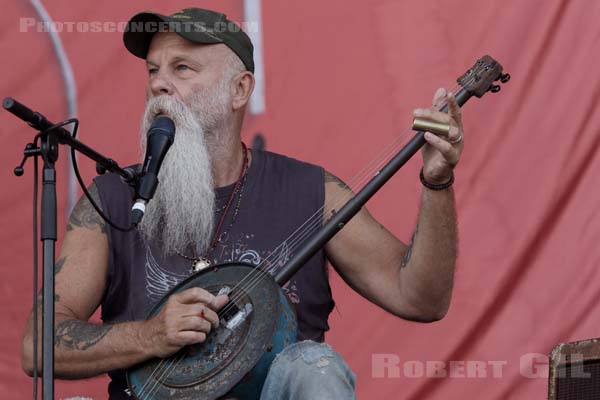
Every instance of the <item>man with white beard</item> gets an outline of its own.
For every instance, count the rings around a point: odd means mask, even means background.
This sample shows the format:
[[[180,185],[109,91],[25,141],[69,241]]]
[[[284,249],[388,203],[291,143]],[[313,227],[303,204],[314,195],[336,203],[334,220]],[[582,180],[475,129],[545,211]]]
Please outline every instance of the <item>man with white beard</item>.
[[[169,116],[176,124],[177,136],[160,170],[160,184],[139,228],[126,234],[104,223],[86,198],[82,197],[70,217],[56,269],[56,317],[55,372],[59,378],[85,378],[108,372],[112,379],[109,389],[111,399],[125,398],[126,385],[123,370],[151,358],[170,356],[186,345],[204,342],[207,334],[219,324],[217,312],[229,300],[226,295],[217,296],[196,287],[171,296],[158,315],[145,321],[144,316],[172,287],[211,262],[245,261],[257,265],[274,255],[274,265],[286,262],[295,248],[281,241],[323,206],[320,216],[324,221],[334,210],[334,199],[349,196],[349,188],[335,176],[316,166],[272,153],[247,149],[241,141],[241,128],[248,101],[254,86],[252,44],[244,32],[233,27],[223,14],[192,8],[168,16],[147,12],[135,15],[129,23],[187,23],[186,28],[167,32],[129,30],[124,36],[125,46],[133,54],[146,60],[148,71],[147,105],[141,128],[143,147],[148,126],[159,115]],[[354,398],[354,375],[340,356],[323,341],[329,314],[333,307],[325,264],[327,258],[349,285],[373,303],[402,318],[424,322],[439,320],[446,314],[450,303],[457,241],[452,175],[463,148],[463,133],[459,109],[453,95],[440,88],[434,97],[434,105],[448,100],[449,114],[427,109],[414,110],[415,116],[452,125],[447,137],[426,134],[421,181],[424,187],[418,224],[410,244],[404,244],[371,217],[365,208],[292,278],[284,291],[297,310],[299,342],[288,346],[273,363],[260,399]],[[116,176],[109,174],[96,178],[90,188],[93,198],[116,225],[129,226],[133,191]],[[33,374],[32,323],[30,318],[23,341],[23,367],[28,374]],[[88,319],[101,304],[103,324],[91,324]]]

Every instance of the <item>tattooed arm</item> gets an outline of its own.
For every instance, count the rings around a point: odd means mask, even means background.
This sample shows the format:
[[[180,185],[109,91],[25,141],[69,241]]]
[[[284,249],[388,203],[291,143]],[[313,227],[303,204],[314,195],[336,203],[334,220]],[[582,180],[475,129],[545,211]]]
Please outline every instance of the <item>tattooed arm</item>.
[[[392,313],[403,318],[416,321],[429,322],[443,318],[449,307],[452,290],[457,238],[454,205],[454,196],[452,190],[432,191],[423,189],[420,215],[411,241],[407,246],[375,220],[364,207],[326,246],[326,253],[332,264],[348,284],[355,290],[372,302]],[[347,200],[352,194],[349,188],[338,178],[326,172],[325,177],[326,204],[324,218],[328,218],[334,208],[332,204],[339,203],[341,198]]]
[[[149,320],[128,322],[110,325],[90,323],[89,318],[99,306],[106,287],[108,252],[107,227],[86,198],[82,197],[74,209],[68,223],[59,258],[56,263],[55,274],[56,293],[55,300],[55,373],[58,378],[72,379],[90,377],[115,369],[124,369],[150,358],[170,356],[185,345],[203,342],[210,330],[219,325],[216,311],[228,301],[227,296],[214,296],[201,288],[193,288],[182,291],[170,297],[158,315]],[[26,373],[33,376],[33,322],[30,316],[23,340],[22,353],[22,366]],[[92,184],[90,192],[96,203],[100,205],[96,186]],[[41,369],[41,356],[37,363]],[[41,354],[41,343],[37,354]]]
[[[111,325],[96,324],[87,322],[99,305],[106,286],[108,251],[105,222],[100,218],[84,195],[76,205],[69,219],[60,254],[55,266],[55,372],[57,377],[66,378],[76,378],[93,376],[114,368],[124,367],[149,357],[148,351],[139,335],[138,323],[131,323]],[[33,375],[33,321],[30,315],[23,341],[22,362],[23,368],[29,375]],[[41,366],[41,299],[40,297],[39,322],[40,332],[39,339],[39,365]],[[89,190],[96,202],[100,204],[96,185],[92,184]]]

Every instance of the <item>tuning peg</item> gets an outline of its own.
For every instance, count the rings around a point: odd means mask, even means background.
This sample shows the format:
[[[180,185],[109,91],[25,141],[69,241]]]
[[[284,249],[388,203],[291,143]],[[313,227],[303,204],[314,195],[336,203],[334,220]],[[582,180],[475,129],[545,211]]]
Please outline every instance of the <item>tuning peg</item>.
[[[496,93],[500,91],[501,89],[501,87],[497,85],[492,85],[489,90],[493,93]]]
[[[510,80],[511,76],[507,73],[506,73],[502,75],[501,74],[500,80],[502,83],[506,83]]]

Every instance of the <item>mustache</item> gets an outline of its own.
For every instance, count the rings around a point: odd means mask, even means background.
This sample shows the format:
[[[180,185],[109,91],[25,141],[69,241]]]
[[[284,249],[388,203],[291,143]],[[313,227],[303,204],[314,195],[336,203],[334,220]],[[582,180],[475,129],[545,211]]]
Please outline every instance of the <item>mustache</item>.
[[[166,116],[173,120],[176,126],[184,123],[191,113],[191,111],[189,107],[181,101],[168,95],[161,95],[147,100],[146,107],[142,120],[143,120],[142,126],[147,128],[158,116]]]

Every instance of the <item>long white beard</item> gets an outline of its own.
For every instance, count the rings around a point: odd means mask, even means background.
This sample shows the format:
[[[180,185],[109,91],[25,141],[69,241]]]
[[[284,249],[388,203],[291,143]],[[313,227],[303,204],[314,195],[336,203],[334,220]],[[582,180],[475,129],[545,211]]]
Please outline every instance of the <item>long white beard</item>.
[[[195,252],[195,256],[201,257],[207,251],[213,236],[215,198],[213,181],[209,151],[205,141],[205,131],[199,123],[199,117],[185,105],[169,96],[164,95],[150,99],[147,104],[141,127],[142,141],[142,154],[145,154],[147,129],[159,113],[168,116],[175,122],[176,130],[174,142],[165,158],[158,176],[159,184],[152,200],[148,204],[145,215],[138,229],[147,243],[155,243],[168,255],[179,253],[190,255],[190,251]]]

